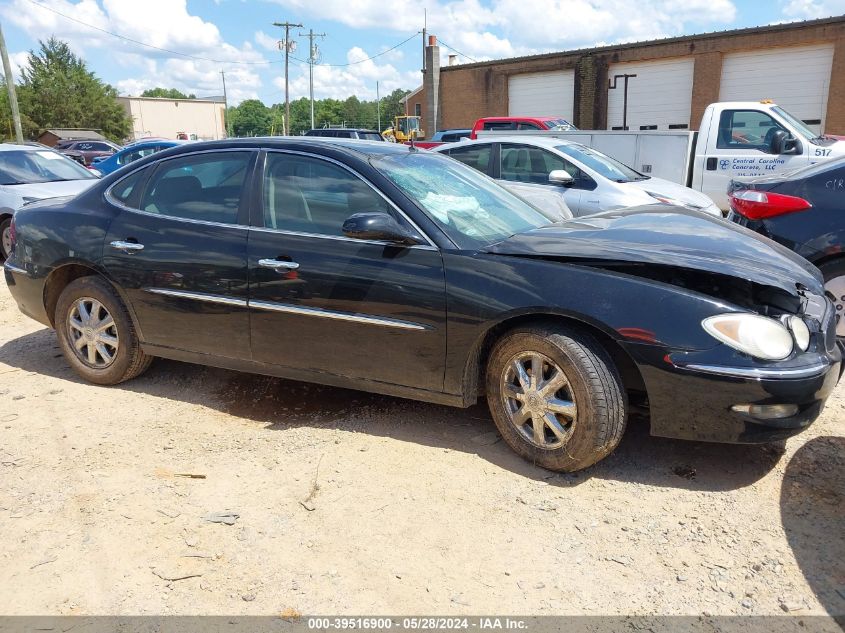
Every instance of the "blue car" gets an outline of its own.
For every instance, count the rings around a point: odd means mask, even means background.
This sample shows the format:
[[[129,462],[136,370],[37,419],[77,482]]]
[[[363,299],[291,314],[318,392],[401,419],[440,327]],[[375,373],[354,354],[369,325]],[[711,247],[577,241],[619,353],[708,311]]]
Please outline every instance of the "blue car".
[[[159,151],[183,144],[183,142],[178,141],[157,140],[137,142],[99,161],[95,159],[92,165],[103,175],[109,174],[134,161]]]

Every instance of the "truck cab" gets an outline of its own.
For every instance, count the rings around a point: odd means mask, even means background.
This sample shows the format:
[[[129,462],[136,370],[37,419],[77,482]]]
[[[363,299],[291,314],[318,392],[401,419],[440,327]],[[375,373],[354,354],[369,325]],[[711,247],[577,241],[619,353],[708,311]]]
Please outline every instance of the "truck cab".
[[[703,116],[696,141],[691,186],[708,195],[723,209],[728,208],[727,188],[732,178],[764,175],[788,171],[845,154],[845,141],[814,133],[800,120],[770,101],[752,102],[722,102],[708,105]]]
[[[492,131],[501,132],[535,130],[550,130],[563,131],[578,130],[574,125],[562,117],[550,116],[535,117],[525,116],[508,116],[506,117],[486,117],[478,119],[475,123],[469,136],[471,140],[477,140],[479,131]]]

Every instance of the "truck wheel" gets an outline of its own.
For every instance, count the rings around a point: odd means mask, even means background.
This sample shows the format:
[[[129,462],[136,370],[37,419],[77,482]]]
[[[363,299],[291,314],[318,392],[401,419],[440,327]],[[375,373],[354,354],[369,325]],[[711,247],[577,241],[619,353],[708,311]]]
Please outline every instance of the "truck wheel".
[[[59,344],[65,357],[76,372],[83,378],[96,384],[113,385],[131,379],[144,372],[152,362],[152,358],[142,351],[130,317],[123,303],[108,283],[99,277],[89,276],[74,280],[62,291],[57,303],[54,321]]]
[[[489,408],[498,429],[511,448],[528,460],[551,470],[571,472],[591,466],[612,452],[620,441],[625,428],[627,407],[624,389],[616,367],[603,347],[590,335],[562,326],[516,328],[499,340],[491,352],[486,372],[486,389]]]
[[[833,295],[837,319],[836,334],[839,339],[845,338],[845,259],[839,259],[821,265],[819,268],[823,275],[826,291]]]
[[[4,260],[9,257],[11,249],[11,218],[7,217],[0,220],[0,260]]]

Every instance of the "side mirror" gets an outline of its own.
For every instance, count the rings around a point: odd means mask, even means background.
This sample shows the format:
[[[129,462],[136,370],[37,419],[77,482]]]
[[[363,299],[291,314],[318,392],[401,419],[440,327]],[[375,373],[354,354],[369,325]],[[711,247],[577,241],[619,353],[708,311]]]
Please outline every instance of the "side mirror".
[[[573,185],[574,181],[571,175],[566,170],[553,170],[549,173],[548,180],[550,184],[560,185],[565,187],[569,187]]]
[[[772,134],[769,145],[769,153],[777,155],[786,154],[792,154],[799,153],[798,141],[783,130],[775,130]]]
[[[419,239],[409,230],[401,225],[391,216],[385,213],[374,212],[358,213],[351,216],[343,223],[342,231],[345,236],[356,239],[387,241],[405,245],[412,245],[420,243]]]

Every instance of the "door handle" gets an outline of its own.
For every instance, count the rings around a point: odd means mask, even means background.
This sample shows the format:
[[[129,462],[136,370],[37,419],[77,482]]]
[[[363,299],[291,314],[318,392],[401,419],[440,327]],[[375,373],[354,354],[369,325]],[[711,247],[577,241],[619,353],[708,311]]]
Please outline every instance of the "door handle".
[[[706,161],[706,170],[712,171],[717,169],[717,157],[708,157]]]
[[[144,249],[144,245],[136,242],[133,242],[116,240],[111,242],[110,245],[113,249],[120,250],[129,253],[142,250]]]
[[[275,259],[260,259],[258,262],[259,266],[277,270],[281,269],[294,270],[299,268],[299,264],[295,262]]]

